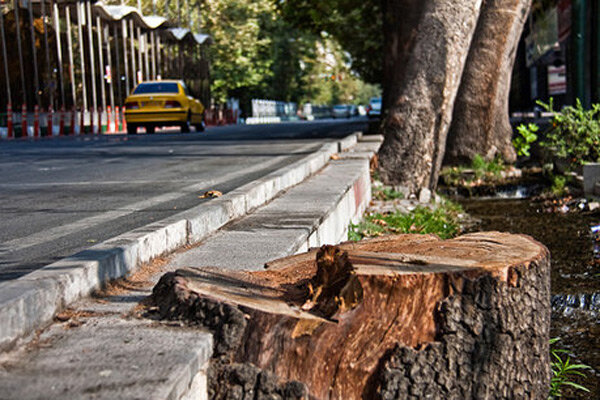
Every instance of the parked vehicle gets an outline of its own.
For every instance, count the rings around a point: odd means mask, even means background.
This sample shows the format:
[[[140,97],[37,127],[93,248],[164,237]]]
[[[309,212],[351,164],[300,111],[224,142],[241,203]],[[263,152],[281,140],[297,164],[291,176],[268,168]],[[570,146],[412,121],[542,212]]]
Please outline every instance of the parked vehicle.
[[[192,124],[197,131],[204,131],[203,119],[204,107],[202,103],[190,95],[184,82],[179,80],[144,81],[140,83],[125,100],[125,116],[128,134],[136,134],[138,127],[144,126],[147,133],[154,133],[156,127],[160,126],[179,125],[182,132],[189,132]]]
[[[381,105],[382,101],[381,97],[373,97],[375,98],[371,98],[369,104],[367,108],[367,114],[369,118],[371,118],[380,117],[381,113]]]
[[[335,105],[332,109],[332,115],[330,115],[334,118],[350,118],[351,114],[350,106],[346,105]]]

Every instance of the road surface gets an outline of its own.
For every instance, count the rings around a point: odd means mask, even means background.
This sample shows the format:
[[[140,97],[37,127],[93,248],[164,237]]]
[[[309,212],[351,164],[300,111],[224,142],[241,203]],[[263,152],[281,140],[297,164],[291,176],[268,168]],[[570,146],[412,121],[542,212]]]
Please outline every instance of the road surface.
[[[244,125],[208,128],[204,133],[163,133],[131,136],[121,135],[58,138],[35,141],[0,142],[0,266],[0,281],[11,280],[112,237],[209,201],[198,197],[208,190],[218,190],[225,193],[296,161],[332,138],[339,138],[366,127],[366,119],[339,120],[248,126]]]

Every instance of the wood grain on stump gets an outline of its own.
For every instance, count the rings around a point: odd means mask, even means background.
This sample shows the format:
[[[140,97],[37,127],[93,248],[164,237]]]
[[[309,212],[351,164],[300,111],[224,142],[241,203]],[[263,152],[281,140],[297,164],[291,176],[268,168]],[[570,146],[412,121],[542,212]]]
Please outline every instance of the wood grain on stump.
[[[549,381],[548,347],[550,314],[549,297],[549,254],[545,247],[527,236],[488,232],[466,235],[444,242],[434,236],[399,235],[323,248],[269,263],[264,271],[239,272],[209,268],[179,270],[165,275],[154,289],[153,299],[162,318],[183,319],[210,329],[215,334],[215,368],[209,378],[212,398],[299,398],[307,394],[286,395],[285,382],[302,382],[313,399],[484,398],[546,398]],[[251,382],[231,381],[231,370],[245,365],[257,369]],[[261,372],[282,383],[268,394],[260,385]]]

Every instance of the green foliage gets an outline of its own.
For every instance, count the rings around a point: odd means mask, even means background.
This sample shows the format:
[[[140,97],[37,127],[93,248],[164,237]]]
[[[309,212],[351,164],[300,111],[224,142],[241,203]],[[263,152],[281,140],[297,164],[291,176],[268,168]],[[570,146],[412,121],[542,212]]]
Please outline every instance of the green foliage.
[[[474,186],[472,185],[488,182],[495,182],[502,178],[502,172],[509,168],[499,156],[490,161],[486,161],[481,155],[476,155],[469,166],[446,167],[440,172],[440,176],[445,185],[452,186]]]
[[[567,194],[568,191],[567,186],[567,179],[565,176],[561,175],[556,175],[552,177],[552,184],[550,189],[552,194],[556,197],[561,197]]]
[[[372,197],[377,200],[381,200],[386,201],[405,198],[403,192],[399,192],[388,186],[384,186],[380,188],[374,188]]]
[[[553,106],[553,99],[551,98],[548,104],[538,101],[537,103],[547,111],[555,113],[552,122],[552,128],[548,131],[545,139],[542,145],[551,149],[558,157],[568,159],[571,164],[577,165],[581,165],[586,162],[596,162],[600,161],[600,121],[597,119],[600,114],[600,104],[594,104],[590,110],[585,110],[579,100],[576,101],[576,106],[568,106],[559,112],[554,111]]]
[[[266,33],[267,25],[276,19],[274,5],[270,2],[254,0],[217,0],[202,3],[201,7],[204,18],[203,30],[212,36],[215,42],[210,48],[211,59],[212,95],[217,102],[224,102],[227,97],[238,93],[242,90],[248,92],[259,92],[265,89],[265,78],[271,77],[273,60],[271,56],[272,37]]]
[[[581,370],[592,369],[588,366],[583,364],[572,364],[569,356],[567,355],[565,360],[560,356],[563,354],[567,354],[566,350],[551,348],[551,366],[552,374],[550,391],[549,395],[549,399],[553,399],[558,397],[562,397],[562,392],[565,387],[570,387],[582,391],[589,392],[589,390],[583,386],[572,381],[573,378],[577,376],[583,377],[587,376]],[[559,341],[561,338],[554,338],[549,341],[551,346]]]
[[[519,156],[525,156],[529,157],[530,155],[529,151],[532,143],[533,143],[538,139],[537,133],[539,129],[537,125],[533,123],[526,124],[528,125],[523,124],[519,125],[517,129],[518,136],[512,141],[512,143],[516,151]]]
[[[382,74],[382,60],[380,56],[383,52],[383,20],[382,3],[376,0],[365,0],[358,2],[354,0],[330,0],[326,1],[310,0],[282,0],[277,2],[279,8],[282,12],[282,16],[295,27],[318,34],[325,31],[329,34],[349,53],[352,70],[357,72],[365,81],[373,83],[380,83]]]
[[[421,234],[435,234],[444,239],[450,238],[456,236],[460,231],[459,214],[463,211],[459,204],[446,200],[434,210],[421,206],[416,208],[408,214],[397,212],[383,215],[379,214],[367,215],[362,222],[356,225],[350,223],[348,239],[356,241],[369,237],[380,236],[386,234],[414,233]]]

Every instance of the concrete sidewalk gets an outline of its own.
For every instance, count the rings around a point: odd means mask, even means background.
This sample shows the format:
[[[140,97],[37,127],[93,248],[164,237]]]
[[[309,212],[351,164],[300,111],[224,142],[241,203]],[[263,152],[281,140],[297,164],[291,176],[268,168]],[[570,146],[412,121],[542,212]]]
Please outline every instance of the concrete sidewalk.
[[[381,137],[369,136],[357,143],[357,135],[337,143],[338,150],[344,150],[323,168],[297,185],[287,189],[265,205],[255,204],[247,196],[242,209],[253,211],[233,221],[214,234],[199,233],[199,227],[213,224],[217,227],[227,213],[223,209],[235,208],[230,202],[215,206],[199,220],[186,215],[186,243],[201,242],[145,264],[131,277],[113,283],[98,295],[80,300],[58,316],[51,326],[2,356],[0,360],[0,399],[96,398],[105,399],[188,399],[207,398],[206,383],[206,370],[212,351],[212,339],[210,334],[175,324],[148,320],[138,316],[138,303],[150,293],[153,286],[164,273],[182,266],[211,266],[239,269],[260,269],[267,261],[299,252],[327,243],[337,243],[346,239],[348,223],[359,220],[370,200],[369,160],[381,144]],[[272,183],[255,186],[260,193],[275,191]]]

